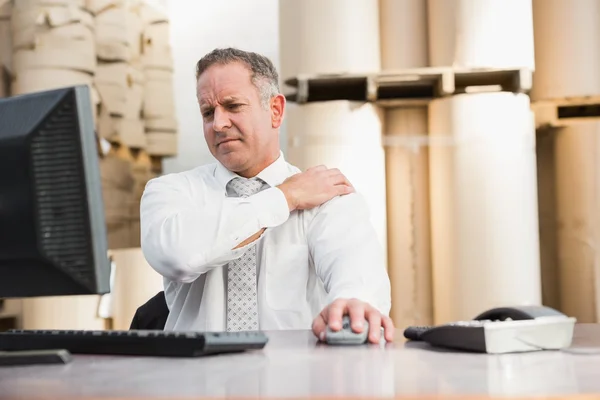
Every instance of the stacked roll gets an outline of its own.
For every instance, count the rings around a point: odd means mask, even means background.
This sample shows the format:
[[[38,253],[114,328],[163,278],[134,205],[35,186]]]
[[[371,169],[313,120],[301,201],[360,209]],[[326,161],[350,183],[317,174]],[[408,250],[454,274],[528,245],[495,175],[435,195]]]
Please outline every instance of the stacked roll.
[[[342,100],[330,102],[313,102],[306,104],[288,104],[286,120],[287,141],[287,160],[302,170],[322,163],[331,168],[339,168],[366,199],[377,236],[382,246],[382,258],[387,262],[385,163],[382,142],[383,116],[379,107],[367,103]],[[281,81],[304,74],[351,73],[378,72],[381,64],[380,55],[378,5],[378,0],[353,0],[350,7],[347,0],[313,0],[293,1],[282,0],[279,4]]]
[[[21,94],[75,85],[88,85],[91,89],[92,102],[97,105],[98,99],[93,88],[93,79],[97,66],[95,50],[94,17],[88,10],[82,7],[83,2],[63,1],[26,0],[14,2],[11,20],[12,44],[12,94]]]
[[[573,118],[567,123],[560,120],[558,126],[544,127],[538,131],[538,136],[550,144],[544,147],[538,146],[538,153],[545,163],[539,171],[539,180],[555,192],[546,190],[540,197],[540,206],[544,211],[542,223],[547,230],[543,236],[542,253],[546,255],[544,262],[545,290],[548,303],[559,305],[560,310],[584,323],[594,323],[600,321],[600,231],[600,220],[598,216],[598,163],[600,152],[598,137],[600,126],[598,119],[584,118]],[[531,95],[536,110],[544,110],[538,106],[548,107],[554,111],[562,104],[580,105],[600,103],[600,25],[600,2],[596,0],[581,0],[573,2],[558,0],[533,0],[533,8],[536,70]]]
[[[484,309],[512,304],[541,304],[541,291],[534,127],[528,95],[503,92],[461,94],[435,99],[429,104],[429,132],[431,145],[429,152],[433,275],[434,324],[473,318]],[[433,66],[452,66],[462,68],[534,68],[532,0],[428,0],[429,21],[430,61]]]
[[[385,108],[384,138],[386,169],[388,257],[389,272],[392,288],[392,306],[391,315],[397,327],[402,328],[411,325],[430,325],[433,321],[431,275],[428,158],[428,147],[426,143],[428,128],[427,105]],[[383,71],[428,67],[427,18],[427,4],[425,0],[381,0],[379,4],[381,29],[381,62]]]
[[[94,82],[101,99],[99,115],[98,130],[99,135],[111,142],[125,145],[131,148],[144,148],[146,144],[146,138],[144,134],[144,125],[141,115],[143,96],[143,84],[144,80],[141,68],[141,52],[140,45],[142,33],[142,27],[139,3],[131,0],[124,0],[108,2],[104,0],[88,0],[88,6],[95,14],[96,41],[98,66]]]
[[[10,27],[10,19],[12,11],[12,3],[8,0],[0,0],[0,98],[8,96],[10,93],[10,86],[9,75],[12,64],[12,35]]]
[[[167,15],[147,4],[142,4],[141,13],[143,27],[142,42],[142,56],[141,60],[145,79],[145,85],[142,114],[144,120],[148,154],[159,156],[171,156],[177,154],[177,130],[178,126],[175,115],[175,107],[173,81],[173,61],[170,43],[170,25]]]

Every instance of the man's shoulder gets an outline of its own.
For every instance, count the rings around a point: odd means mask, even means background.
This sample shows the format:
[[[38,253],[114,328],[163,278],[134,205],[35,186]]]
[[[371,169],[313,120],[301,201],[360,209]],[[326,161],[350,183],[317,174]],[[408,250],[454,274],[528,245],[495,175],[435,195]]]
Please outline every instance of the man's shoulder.
[[[167,173],[153,178],[148,182],[148,186],[152,186],[156,185],[174,187],[191,187],[205,184],[214,178],[214,172],[216,165],[214,162],[196,167],[191,169],[178,172]]]

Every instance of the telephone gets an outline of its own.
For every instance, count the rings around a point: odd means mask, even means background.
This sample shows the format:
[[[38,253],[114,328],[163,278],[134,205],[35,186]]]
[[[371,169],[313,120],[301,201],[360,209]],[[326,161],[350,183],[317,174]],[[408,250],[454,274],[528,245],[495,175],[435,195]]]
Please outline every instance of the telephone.
[[[434,346],[466,351],[495,354],[548,350],[558,350],[571,346],[576,319],[568,316],[547,306],[528,305],[526,306],[500,307],[487,310],[478,315],[472,320],[454,322],[433,326],[409,326],[404,332],[404,336],[409,340],[426,342]]]

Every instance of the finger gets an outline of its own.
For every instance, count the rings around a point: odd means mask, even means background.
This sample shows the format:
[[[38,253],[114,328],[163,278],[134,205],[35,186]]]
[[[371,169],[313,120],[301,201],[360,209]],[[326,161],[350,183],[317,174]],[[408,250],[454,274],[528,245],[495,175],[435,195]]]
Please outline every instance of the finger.
[[[369,342],[376,344],[380,342],[381,336],[381,328],[382,320],[381,315],[378,311],[373,308],[371,308],[367,314],[367,319],[369,323],[369,336],[368,338]]]
[[[339,175],[343,174],[341,172],[338,168],[331,168],[326,171],[327,176],[332,176]]]
[[[394,340],[395,328],[395,327],[391,318],[386,316],[383,316],[382,321],[382,325],[384,328],[384,336],[386,340],[386,341],[391,342]]]
[[[312,330],[314,334],[320,341],[324,341],[325,339],[325,333],[327,326],[327,325],[324,314],[325,311],[324,311],[318,315],[313,322],[312,326]]]
[[[338,185],[334,187],[334,193],[337,195],[343,195],[353,193],[355,192],[355,190],[352,186],[342,185]]]
[[[350,182],[347,178],[347,177],[342,174],[337,174],[329,176],[329,182],[333,185],[340,185],[344,184],[345,185],[352,186]]]
[[[353,331],[357,333],[362,333],[364,328],[365,316],[365,308],[363,303],[357,300],[352,300],[348,302],[348,314],[350,318],[351,326]]]
[[[326,171],[327,169],[328,168],[324,165],[316,165],[318,166],[311,167],[306,170],[308,171]]]
[[[339,331],[342,327],[342,318],[346,309],[347,301],[345,300],[338,299],[331,304],[328,308],[326,317],[326,321],[329,326],[333,331]]]

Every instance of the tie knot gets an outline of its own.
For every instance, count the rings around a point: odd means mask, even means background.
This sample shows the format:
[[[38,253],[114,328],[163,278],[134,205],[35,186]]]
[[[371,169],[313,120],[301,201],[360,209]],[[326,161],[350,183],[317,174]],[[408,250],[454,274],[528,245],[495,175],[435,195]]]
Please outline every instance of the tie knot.
[[[238,196],[243,197],[247,197],[256,193],[259,192],[264,182],[259,178],[253,178],[249,179],[241,177],[234,177],[228,184],[231,188]]]

